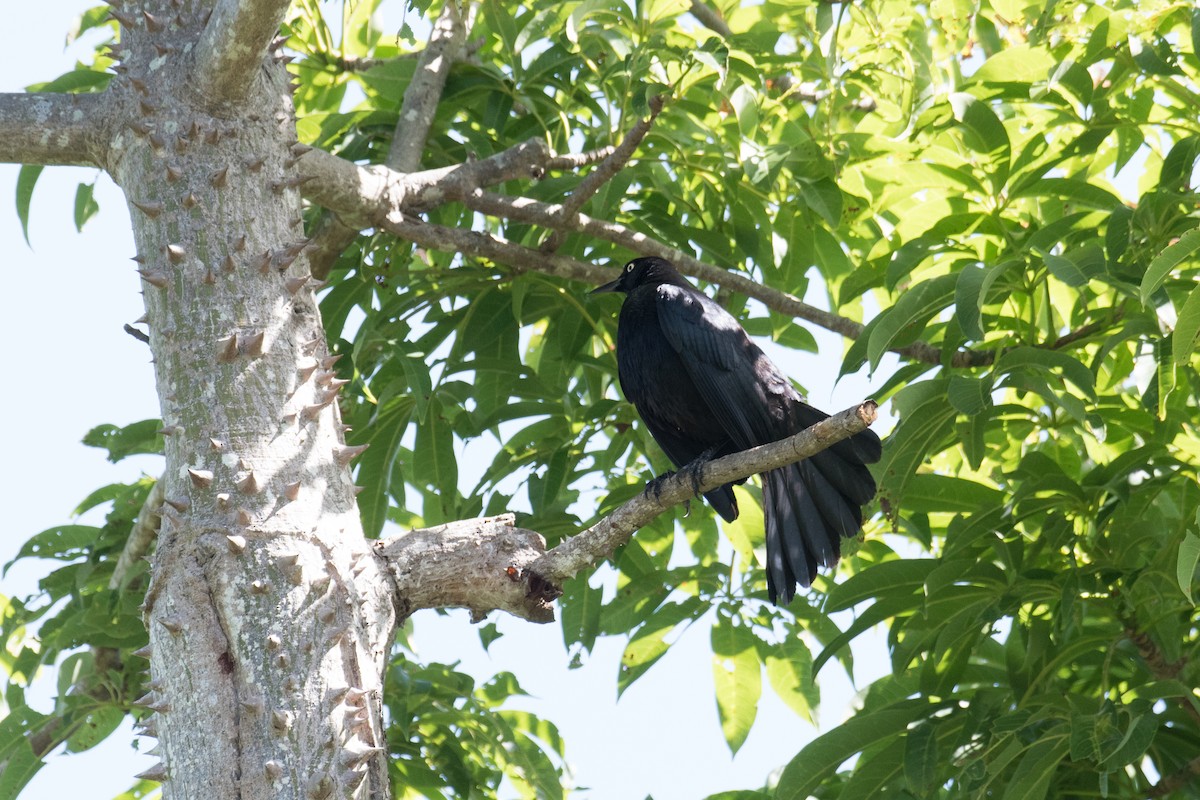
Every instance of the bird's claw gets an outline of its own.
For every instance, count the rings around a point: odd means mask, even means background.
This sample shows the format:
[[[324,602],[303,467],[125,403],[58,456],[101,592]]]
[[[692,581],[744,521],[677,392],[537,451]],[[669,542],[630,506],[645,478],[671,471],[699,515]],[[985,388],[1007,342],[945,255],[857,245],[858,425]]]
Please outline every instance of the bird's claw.
[[[694,496],[699,497],[701,494],[701,486],[703,482],[703,477],[704,469],[712,458],[716,451],[716,447],[712,447],[705,450],[684,468],[690,478],[693,490]]]
[[[663,484],[668,480],[673,477],[676,473],[672,471],[667,471],[653,478],[647,482],[645,489],[643,493],[647,496],[653,494],[656,501],[660,501]]]

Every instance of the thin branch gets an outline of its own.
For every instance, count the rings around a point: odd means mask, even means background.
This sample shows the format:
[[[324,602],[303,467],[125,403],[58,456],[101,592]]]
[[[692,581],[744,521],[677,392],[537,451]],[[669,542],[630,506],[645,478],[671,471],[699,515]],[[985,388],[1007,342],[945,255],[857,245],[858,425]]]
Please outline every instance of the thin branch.
[[[421,53],[412,79],[405,91],[393,139],[385,164],[392,169],[401,172],[411,172],[418,168],[448,74],[466,38],[466,28],[456,0],[445,0],[443,8],[431,32],[427,46]]]
[[[611,144],[579,154],[565,154],[553,156],[547,163],[547,169],[570,171],[600,162],[609,157],[617,148]]]
[[[337,53],[312,53],[305,62],[299,62],[297,66],[305,66],[311,69],[315,67],[312,62],[326,65],[341,73],[364,73],[376,67],[389,65],[394,63],[417,60],[422,57],[425,49],[421,49],[386,58],[348,55]],[[473,56],[486,44],[486,37],[478,37],[465,43],[457,60],[461,61]]]
[[[238,103],[247,96],[269,45],[282,24],[289,5],[289,0],[218,0],[195,48],[196,59],[191,82],[201,97],[214,106]]]
[[[563,204],[564,214],[568,216],[576,214],[591,197],[626,165],[664,107],[667,95],[656,95],[649,102],[650,114],[647,118],[639,120],[627,134],[623,140],[601,163],[596,169],[588,173]],[[541,252],[555,252],[566,238],[562,231],[555,231],[540,247]]]
[[[619,224],[590,218],[582,214],[567,215],[563,206],[479,192],[478,188],[518,178],[540,177],[551,159],[544,141],[533,139],[488,159],[405,175],[380,166],[360,166],[319,150],[309,151],[299,163],[306,198],[334,211],[349,224],[362,228],[377,225],[421,246],[489,258],[519,270],[535,269],[562,277],[599,284],[612,278],[607,269],[573,259],[536,251],[481,232],[428,225],[402,212],[423,210],[454,198],[479,211],[547,227],[566,227],[617,243],[635,252],[667,258],[687,274],[760,300],[769,308],[787,316],[802,319],[849,338],[860,338],[864,325],[808,304],[790,294],[762,285],[747,277],[702,261]],[[941,348],[919,341],[892,351],[917,361],[934,364],[944,363]],[[950,357],[951,367],[987,366],[996,358],[992,352],[959,350]],[[322,280],[327,273],[314,272],[314,276]]]
[[[526,198],[512,198],[479,190],[458,198],[469,208],[491,215],[537,225],[565,227],[617,244],[639,254],[662,257],[671,261],[684,273],[755,299],[777,313],[807,321],[848,338],[858,339],[865,328],[862,324],[808,304],[791,294],[757,283],[748,277],[699,260],[686,253],[618,223],[592,218],[580,213],[568,214],[564,205],[548,204]],[[893,351],[912,359],[934,364],[942,363],[942,351],[922,340]],[[951,362],[954,367],[981,366],[992,362],[993,353],[965,350],[954,353]]]
[[[703,25],[724,38],[731,38],[733,34],[720,12],[699,0],[693,0],[689,12]]]
[[[115,117],[111,99],[106,93],[89,94],[37,93],[0,93],[0,162],[51,165],[101,166],[105,158],[106,128]]]
[[[483,232],[426,223],[415,217],[395,212],[379,223],[380,228],[396,236],[428,249],[462,253],[474,257],[488,259],[505,265],[518,272],[534,270],[564,278],[598,285],[611,278],[607,270],[596,265],[552,253],[543,253]]]
[[[405,91],[392,141],[385,164],[392,170],[403,173],[415,171],[420,165],[421,158],[450,69],[463,47],[467,31],[457,0],[445,0],[442,11],[431,32],[427,45],[419,54],[413,77]],[[322,280],[341,254],[357,237],[359,228],[348,221],[326,214],[317,224],[306,252],[312,274]]]
[[[157,537],[161,524],[160,510],[164,502],[164,482],[161,478],[154,485],[146,498],[110,577],[108,588],[114,590],[120,589],[129,568],[148,553],[151,545]]]
[[[556,585],[608,557],[640,528],[671,507],[725,484],[796,462],[812,456],[839,441],[864,430],[876,419],[877,407],[874,401],[868,400],[860,405],[846,410],[818,423],[791,437],[714,460],[705,465],[697,492],[688,473],[676,474],[661,484],[661,492],[639,494],[587,529],[558,545],[528,567],[532,589],[536,589],[539,581]]]
[[[464,520],[396,536],[375,544],[375,555],[383,561],[396,586],[395,601],[402,617],[420,608],[469,607],[475,620],[497,608],[537,623],[552,621],[551,603],[561,592],[562,581],[610,556],[638,530],[664,512],[697,496],[690,474],[678,474],[663,481],[657,494],[643,492],[577,535],[546,552],[544,539],[536,532],[515,527],[512,516]],[[699,493],[810,457],[842,439],[866,429],[876,419],[877,405],[869,400],[817,424],[792,437],[711,461],[702,470]]]

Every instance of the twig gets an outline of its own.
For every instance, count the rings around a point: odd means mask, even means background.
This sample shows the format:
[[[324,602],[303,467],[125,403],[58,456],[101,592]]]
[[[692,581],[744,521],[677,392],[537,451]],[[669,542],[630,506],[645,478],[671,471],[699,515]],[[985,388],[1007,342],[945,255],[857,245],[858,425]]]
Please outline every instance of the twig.
[[[129,568],[146,554],[157,536],[161,523],[159,511],[164,502],[164,481],[160,478],[151,489],[138,515],[110,577],[108,588],[113,590],[120,589]]]
[[[518,272],[533,270],[587,283],[600,284],[610,277],[605,269],[596,265],[552,253],[543,253],[483,232],[426,223],[416,218],[396,211],[379,224],[382,229],[399,237],[429,249],[460,253],[501,263]]]
[[[563,542],[527,567],[531,589],[536,590],[540,584],[556,585],[609,556],[639,529],[673,506],[725,484],[811,457],[835,443],[864,430],[876,419],[877,407],[874,401],[868,400],[860,405],[846,410],[818,423],[791,437],[714,460],[704,466],[698,492],[694,489],[691,474],[678,473],[661,483],[661,492],[639,494],[587,529]]]
[[[639,120],[627,134],[621,143],[609,153],[596,169],[588,173],[563,204],[563,212],[567,217],[576,214],[592,196],[624,167],[648,132],[657,116],[661,113],[666,101],[666,95],[657,95],[649,100],[650,112],[649,117]],[[561,231],[555,231],[539,248],[543,253],[556,252],[566,237]]]

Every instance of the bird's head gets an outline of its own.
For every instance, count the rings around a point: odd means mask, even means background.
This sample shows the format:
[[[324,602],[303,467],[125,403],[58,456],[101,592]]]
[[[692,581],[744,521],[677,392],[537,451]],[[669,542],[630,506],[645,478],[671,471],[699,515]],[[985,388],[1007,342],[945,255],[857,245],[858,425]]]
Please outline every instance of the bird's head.
[[[641,257],[629,261],[622,269],[618,278],[593,290],[591,294],[614,292],[628,293],[638,286],[649,285],[657,285],[665,283],[682,284],[684,280],[671,263],[665,259],[657,257]]]

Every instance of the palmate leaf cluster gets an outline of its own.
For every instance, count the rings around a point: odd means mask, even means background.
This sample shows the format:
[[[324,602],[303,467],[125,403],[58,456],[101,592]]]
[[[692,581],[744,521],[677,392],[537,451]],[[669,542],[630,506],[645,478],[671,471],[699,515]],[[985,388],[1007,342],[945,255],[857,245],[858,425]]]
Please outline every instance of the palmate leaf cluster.
[[[421,166],[430,168],[488,156],[533,136],[569,153],[617,143],[660,93],[671,98],[633,159],[583,208],[797,298],[815,281],[838,314],[866,325],[845,347],[842,374],[866,369],[900,421],[885,441],[879,512],[840,570],[784,610],[766,604],[755,488],[741,493],[743,520],[720,527],[708,512],[657,521],[614,556],[610,579],[574,579],[559,604],[565,645],[583,656],[602,635],[627,637],[619,690],[649,672],[682,626],[711,625],[715,693],[724,735],[734,751],[745,741],[765,686],[805,717],[818,701],[817,672],[850,666],[849,642],[873,626],[886,626],[892,674],[866,688],[858,713],[802,750],[769,787],[738,798],[1184,796],[1195,790],[1200,738],[1195,570],[1200,551],[1195,349],[1200,320],[1197,158],[1200,153],[1200,15],[1188,2],[774,2],[722,8],[733,36],[721,36],[687,16],[688,2],[539,2],[517,5],[482,2],[469,35],[479,48],[452,69]],[[437,252],[368,231],[338,262],[322,300],[323,319],[350,384],[343,407],[351,442],[372,444],[357,466],[363,522],[370,533],[511,510],[553,544],[642,489],[646,477],[669,466],[615,387],[615,304],[585,299],[587,288],[528,268]],[[506,677],[481,688],[447,667],[420,664],[399,655],[388,684],[398,783],[428,797],[492,796],[506,774],[523,796],[561,795],[562,746],[550,725],[495,706],[518,688]],[[300,1],[288,17],[301,139],[349,158],[379,163],[386,156],[423,28],[440,5],[411,4],[398,31],[372,23],[378,0],[329,7]],[[40,535],[89,580],[44,585],[40,605],[9,603],[10,709],[32,672],[21,658],[52,662],[79,645],[134,649],[101,625],[75,637],[119,539],[100,532],[69,545],[70,532]],[[754,334],[799,352],[816,349],[804,324],[722,290],[717,294]],[[488,231],[536,249],[548,232],[445,204],[428,212],[429,222]],[[582,175],[557,171],[498,189],[552,203],[567,197]],[[631,251],[572,233],[558,251],[590,262],[624,263]],[[45,613],[37,658],[11,644]],[[117,631],[137,618],[122,594],[105,599]],[[137,686],[145,663],[127,659],[108,682]],[[108,497],[127,532],[129,494],[149,490],[140,484]],[[366,71],[347,69],[347,59],[377,59]]]

